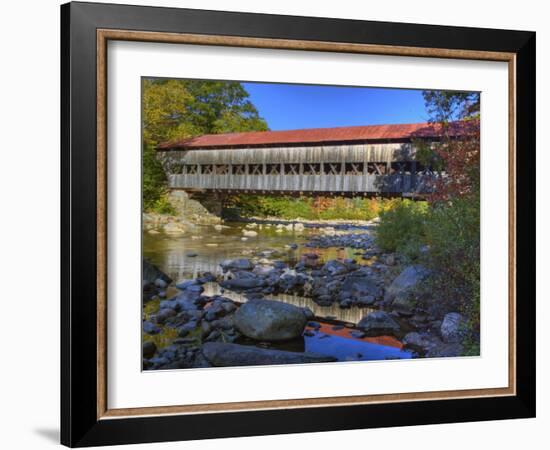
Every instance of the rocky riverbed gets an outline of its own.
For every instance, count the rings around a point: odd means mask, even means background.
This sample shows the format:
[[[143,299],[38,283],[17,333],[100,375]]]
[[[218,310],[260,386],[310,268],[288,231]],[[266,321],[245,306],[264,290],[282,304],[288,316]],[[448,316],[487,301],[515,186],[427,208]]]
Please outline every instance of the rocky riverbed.
[[[374,224],[345,225],[286,223],[230,224],[192,230],[192,235],[177,236],[163,232],[144,235],[143,294],[143,369],[169,369],[248,365],[308,363],[452,356],[460,356],[463,320],[458,312],[421,309],[421,285],[430,277],[430,271],[420,266],[405,266],[398,255],[381,253],[373,242]]]

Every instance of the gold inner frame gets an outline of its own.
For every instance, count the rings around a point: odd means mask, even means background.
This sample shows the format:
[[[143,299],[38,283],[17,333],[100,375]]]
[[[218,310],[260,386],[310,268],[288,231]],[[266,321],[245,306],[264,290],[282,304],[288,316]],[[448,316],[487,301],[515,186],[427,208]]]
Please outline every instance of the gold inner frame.
[[[315,407],[339,406],[410,401],[441,400],[482,397],[511,396],[516,395],[516,238],[515,234],[516,212],[515,134],[516,122],[515,100],[516,96],[515,78],[516,57],[515,53],[362,44],[256,38],[229,36],[150,32],[107,29],[97,29],[97,355],[97,420],[139,416],[210,413]],[[257,401],[152,407],[109,409],[107,403],[107,250],[107,231],[106,227],[107,199],[107,44],[108,40],[114,40],[258,48],[372,54],[399,56],[483,60],[507,62],[509,75],[509,143],[508,147],[509,187],[509,229],[508,233],[509,257],[509,354],[508,387],[497,388],[406,393]]]

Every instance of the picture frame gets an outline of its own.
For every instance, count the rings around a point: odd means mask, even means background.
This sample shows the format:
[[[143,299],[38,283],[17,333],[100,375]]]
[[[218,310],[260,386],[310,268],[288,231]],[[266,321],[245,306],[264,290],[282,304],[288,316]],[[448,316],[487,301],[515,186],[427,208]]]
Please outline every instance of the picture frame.
[[[61,443],[72,447],[246,436],[535,417],[535,101],[535,32],[379,22],[72,2],[61,6],[61,208]],[[110,409],[107,403],[107,233],[107,146],[108,124],[106,100],[107,84],[107,42],[125,41],[292,50],[298,52],[309,51],[433,58],[499,61],[507,63],[509,72],[508,224],[509,278],[509,382],[506,388],[341,397],[310,398],[196,405],[179,405],[130,409]]]

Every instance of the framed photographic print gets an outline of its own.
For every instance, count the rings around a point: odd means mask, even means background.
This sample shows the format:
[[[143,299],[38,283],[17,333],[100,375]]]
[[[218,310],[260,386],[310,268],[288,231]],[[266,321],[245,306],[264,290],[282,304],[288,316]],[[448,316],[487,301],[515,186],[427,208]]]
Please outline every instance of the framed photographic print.
[[[534,295],[535,33],[529,32],[85,3],[62,5],[62,443],[70,447],[531,417],[535,415],[535,308]]]

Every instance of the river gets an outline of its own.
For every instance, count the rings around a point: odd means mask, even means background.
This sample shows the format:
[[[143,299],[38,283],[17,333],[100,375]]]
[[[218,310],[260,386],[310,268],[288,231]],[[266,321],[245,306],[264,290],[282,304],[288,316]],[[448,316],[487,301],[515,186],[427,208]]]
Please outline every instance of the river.
[[[225,223],[223,229],[217,229],[212,226],[197,226],[183,235],[152,234],[145,232],[143,236],[143,257],[156,265],[175,281],[194,278],[205,272],[221,274],[220,262],[227,259],[256,257],[261,253],[264,258],[274,261],[282,261],[289,264],[295,264],[303,253],[316,253],[321,261],[326,261],[339,258],[354,258],[363,265],[371,262],[357,257],[358,249],[348,248],[330,248],[322,249],[302,246],[313,236],[319,234],[319,229],[307,228],[300,231],[277,228],[273,225],[258,225],[253,228],[242,223]],[[314,314],[321,328],[298,342],[278,344],[277,348],[298,351],[311,351],[336,357],[339,361],[360,360],[400,359],[412,357],[410,352],[403,350],[400,341],[391,336],[356,338],[350,334],[354,327],[371,309],[354,307],[342,310],[337,304],[330,306],[319,306],[310,298],[280,294],[271,298],[302,307],[308,307]],[[220,288],[217,283],[206,283],[204,295],[220,294]],[[247,302],[246,297],[241,294],[225,290],[223,295],[241,303]],[[243,230],[254,230],[258,236],[244,237]],[[171,341],[160,335],[155,341],[165,345]],[[176,292],[169,290],[168,295]],[[366,230],[357,230],[363,234]]]

